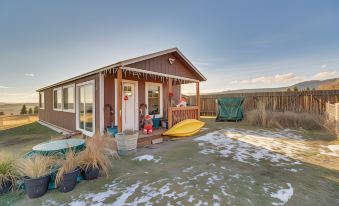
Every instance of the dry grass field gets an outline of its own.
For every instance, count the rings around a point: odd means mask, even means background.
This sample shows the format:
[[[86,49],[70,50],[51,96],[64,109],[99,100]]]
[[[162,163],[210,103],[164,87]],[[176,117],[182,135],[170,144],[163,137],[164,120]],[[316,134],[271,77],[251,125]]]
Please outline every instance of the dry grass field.
[[[34,122],[38,120],[38,116],[36,115],[12,115],[10,116],[0,116],[0,131],[17,127],[29,124]]]
[[[36,106],[38,106],[38,103],[0,103],[0,112],[4,112],[6,116],[7,115],[12,115],[10,114],[16,115],[20,114],[20,110],[21,110],[23,104],[25,104],[27,108],[27,111],[29,108],[33,108],[32,109]]]

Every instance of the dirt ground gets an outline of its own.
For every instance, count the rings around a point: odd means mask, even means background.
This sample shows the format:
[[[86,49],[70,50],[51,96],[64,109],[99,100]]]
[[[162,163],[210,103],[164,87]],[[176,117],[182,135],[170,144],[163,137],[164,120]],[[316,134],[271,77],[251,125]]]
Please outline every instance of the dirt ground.
[[[269,205],[339,205],[339,155],[335,147],[339,141],[333,136],[323,131],[315,132],[310,132],[299,130],[267,130],[249,126],[244,123],[217,123],[212,119],[206,118],[202,119],[207,123],[202,131],[193,137],[165,142],[155,149],[140,148],[137,153],[113,161],[114,167],[109,177],[101,177],[97,180],[80,182],[72,192],[63,194],[56,190],[50,191],[40,199],[29,200],[23,192],[10,193],[0,197],[0,205],[144,205]]]

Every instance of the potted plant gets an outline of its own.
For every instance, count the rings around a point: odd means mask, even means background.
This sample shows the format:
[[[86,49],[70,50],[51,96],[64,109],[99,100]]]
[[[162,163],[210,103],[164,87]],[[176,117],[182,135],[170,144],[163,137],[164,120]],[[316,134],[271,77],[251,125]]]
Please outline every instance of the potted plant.
[[[19,169],[20,173],[24,176],[24,183],[27,194],[29,198],[35,198],[40,197],[46,193],[48,188],[48,186],[50,179],[51,168],[54,162],[54,160],[52,157],[40,155],[35,155],[35,156],[28,158],[22,159],[20,163],[19,164]]]
[[[121,133],[117,133],[116,136],[118,152],[121,155],[126,155],[132,151],[135,151],[137,147],[137,146],[139,131],[127,130]]]
[[[2,152],[0,155],[0,195],[7,192],[11,190],[15,184],[18,176],[15,168],[15,164],[16,162],[14,157],[7,153]]]
[[[109,150],[109,143],[112,142],[105,139],[97,133],[92,137],[87,139],[86,142],[86,146],[85,150],[84,150],[79,153],[80,165],[84,179],[89,180],[96,179],[99,175],[99,171],[102,170],[108,177],[108,172],[110,168],[111,170],[112,164],[109,155],[115,155],[109,153],[114,152]],[[114,138],[106,137],[112,139]]]
[[[55,181],[55,185],[60,186],[60,191],[65,193],[73,190],[75,187],[77,183],[77,178],[80,172],[80,168],[79,167],[80,165],[79,160],[77,155],[73,150],[69,150],[66,154],[64,159],[60,159],[58,162],[58,167],[59,167],[57,172]]]

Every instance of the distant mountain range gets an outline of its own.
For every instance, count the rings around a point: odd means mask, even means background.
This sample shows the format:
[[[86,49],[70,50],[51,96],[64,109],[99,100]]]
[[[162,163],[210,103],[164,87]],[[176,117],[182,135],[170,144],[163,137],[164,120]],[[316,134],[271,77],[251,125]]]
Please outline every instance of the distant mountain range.
[[[219,92],[207,93],[210,94],[218,94],[237,93],[247,93],[266,92],[274,92],[285,91],[289,88],[292,89],[297,86],[298,90],[304,90],[308,88],[311,90],[314,89],[318,89],[320,85],[325,84],[331,83],[339,80],[339,78],[332,78],[334,79],[320,80],[315,80],[305,81],[292,85],[288,87],[270,88],[264,88],[248,89],[230,90]]]

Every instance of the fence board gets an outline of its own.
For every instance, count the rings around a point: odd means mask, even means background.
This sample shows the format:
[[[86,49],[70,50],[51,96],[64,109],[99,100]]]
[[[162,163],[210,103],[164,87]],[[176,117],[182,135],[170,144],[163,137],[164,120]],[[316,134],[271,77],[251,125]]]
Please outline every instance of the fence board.
[[[279,92],[271,92],[249,93],[239,93],[217,94],[204,94],[200,95],[200,102],[201,106],[200,110],[200,114],[204,116],[216,115],[216,99],[223,97],[245,97],[244,106],[244,112],[249,111],[255,109],[257,106],[259,101],[263,102],[267,105],[268,109],[274,109],[278,111],[310,112],[321,114],[326,113],[326,102],[337,103],[339,100],[339,90],[315,90],[317,91]],[[189,101],[193,105],[195,101],[195,96],[190,96]]]

